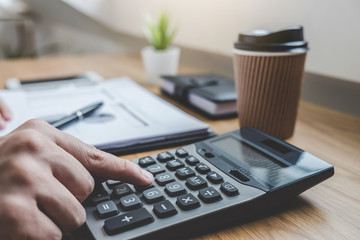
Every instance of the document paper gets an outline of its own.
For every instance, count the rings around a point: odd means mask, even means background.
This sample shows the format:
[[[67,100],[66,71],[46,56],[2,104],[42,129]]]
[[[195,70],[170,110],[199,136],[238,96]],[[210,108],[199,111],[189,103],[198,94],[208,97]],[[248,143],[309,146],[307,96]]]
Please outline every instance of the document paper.
[[[121,147],[169,139],[208,132],[210,127],[207,124],[196,119],[151,93],[127,77],[116,78],[102,82],[95,86],[91,86],[72,88],[60,88],[56,90],[28,91],[12,91],[4,90],[0,91],[0,95],[13,111],[15,116],[14,120],[9,122],[8,126],[5,130],[0,130],[0,135],[6,134],[26,120],[34,117],[43,119],[51,123],[53,121],[70,114],[81,108],[97,102],[101,101],[105,104],[91,116],[75,122],[65,127],[63,131],[72,135],[87,143],[102,149]]]

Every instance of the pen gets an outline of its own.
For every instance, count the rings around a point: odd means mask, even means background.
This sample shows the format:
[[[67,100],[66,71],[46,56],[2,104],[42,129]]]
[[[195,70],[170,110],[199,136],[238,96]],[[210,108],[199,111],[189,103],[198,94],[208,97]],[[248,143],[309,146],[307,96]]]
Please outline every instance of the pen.
[[[103,105],[103,102],[97,102],[99,103],[92,104],[83,108],[80,109],[71,114],[60,119],[50,124],[56,128],[60,129],[69,124],[72,122],[79,120],[90,115],[99,108]]]

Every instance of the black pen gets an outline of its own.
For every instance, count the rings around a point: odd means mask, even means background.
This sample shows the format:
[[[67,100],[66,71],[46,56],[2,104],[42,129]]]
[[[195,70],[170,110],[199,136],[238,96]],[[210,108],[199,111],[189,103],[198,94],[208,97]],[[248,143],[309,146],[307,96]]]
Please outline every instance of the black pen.
[[[103,105],[103,102],[97,102],[97,103],[87,106],[78,110],[73,113],[58,120],[50,124],[53,126],[59,129],[73,122],[81,119],[90,115],[99,108]]]

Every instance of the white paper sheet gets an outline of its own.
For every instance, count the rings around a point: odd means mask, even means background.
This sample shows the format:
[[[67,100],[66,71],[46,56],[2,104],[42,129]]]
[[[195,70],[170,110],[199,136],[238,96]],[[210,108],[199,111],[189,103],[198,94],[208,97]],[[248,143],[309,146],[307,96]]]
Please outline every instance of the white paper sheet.
[[[76,121],[62,130],[89,144],[102,148],[117,147],[145,143],[196,132],[204,132],[208,131],[209,126],[173,106],[140,86],[127,77],[114,79],[105,81],[95,86],[47,91],[22,92],[16,94],[21,101],[14,100],[14,96],[8,97],[12,94],[1,94],[16,114],[14,124],[9,125],[4,131],[0,131],[1,136],[5,134],[11,130],[25,119],[34,116],[49,121],[55,120],[63,116],[70,114],[83,107],[99,101],[103,101],[104,105],[94,114],[80,121]],[[30,113],[19,114],[26,109],[30,109]]]

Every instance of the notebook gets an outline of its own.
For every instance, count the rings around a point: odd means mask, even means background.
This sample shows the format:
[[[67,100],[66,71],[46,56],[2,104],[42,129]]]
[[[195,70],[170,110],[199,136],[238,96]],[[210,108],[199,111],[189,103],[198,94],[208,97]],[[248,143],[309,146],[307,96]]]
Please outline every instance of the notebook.
[[[143,88],[128,77],[122,77],[100,82],[95,85],[78,87],[70,86],[36,91],[14,90],[1,90],[0,95],[14,112],[14,118],[4,130],[0,130],[0,136],[6,134],[25,121],[32,118],[40,118],[50,122],[54,121],[92,103],[102,101],[104,105],[91,116],[75,122],[61,130],[78,138],[84,142],[93,145],[98,148],[118,155],[122,154],[187,143],[207,138],[214,135],[207,124],[191,116]]]

